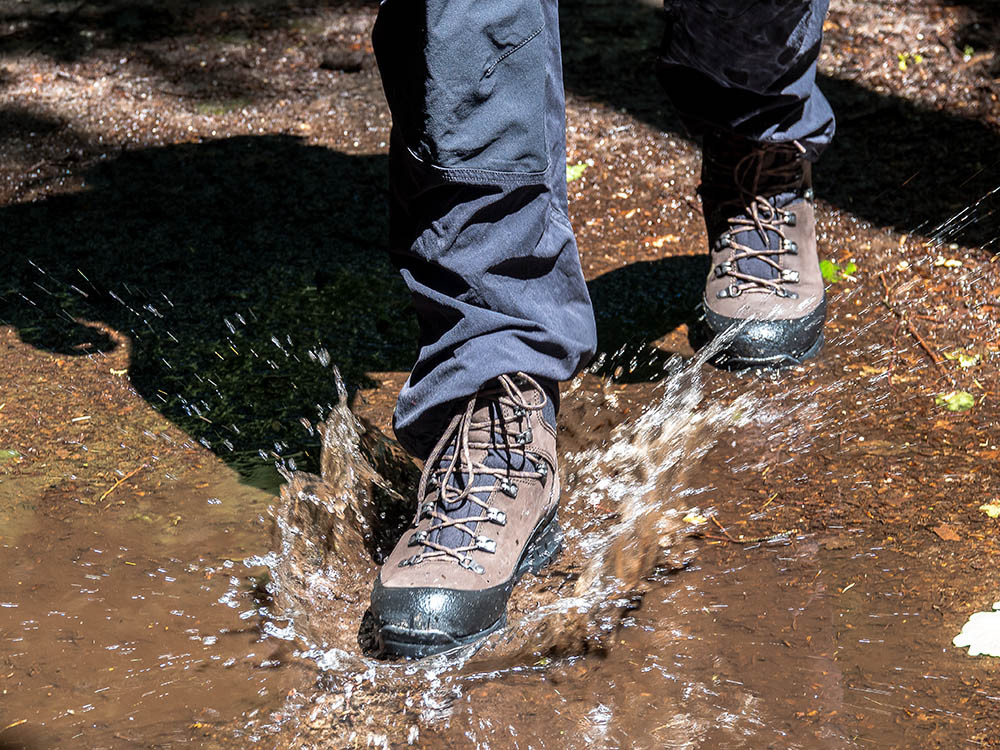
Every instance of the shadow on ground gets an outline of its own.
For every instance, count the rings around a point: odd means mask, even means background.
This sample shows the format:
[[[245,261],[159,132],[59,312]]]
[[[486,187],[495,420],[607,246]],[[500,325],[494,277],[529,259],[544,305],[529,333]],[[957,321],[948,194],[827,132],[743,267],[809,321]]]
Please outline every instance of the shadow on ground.
[[[325,358],[340,366],[349,385],[364,385],[367,371],[408,370],[415,354],[417,331],[406,292],[386,257],[385,157],[347,155],[280,136],[236,138],[131,151],[88,169],[85,190],[0,209],[4,255],[14,260],[0,282],[0,321],[16,326],[24,341],[63,354],[85,354],[115,345],[91,320],[128,334],[133,342],[131,381],[140,394],[176,424],[244,471],[261,448],[298,458],[300,467],[314,470],[317,441],[298,422],[336,400],[335,386]],[[987,125],[872,92],[845,80],[825,78],[821,83],[839,115],[840,131],[816,174],[821,197],[879,225],[905,229],[934,227],[993,187],[1000,158],[1000,136]],[[0,52],[77,59],[95,46],[132,52],[142,45],[181,36],[214,44],[245,44],[258,33],[300,23],[324,8],[360,8],[361,3],[250,4],[126,3],[109,1],[76,5],[20,4],[0,20],[21,30],[0,42]],[[604,0],[564,0],[562,10],[567,88],[574,94],[610,104],[667,131],[684,132],[663,101],[652,70],[661,27],[660,10],[647,3]],[[690,257],[635,264],[598,278],[591,284],[605,352],[654,340],[688,320],[700,296],[705,261]],[[0,140],[20,132],[71,129],[26,107],[0,115]],[[985,221],[969,225],[956,240],[984,246],[996,238],[996,225]],[[80,50],[45,31],[57,21],[87,42]],[[193,59],[160,72],[171,81],[183,80]],[[304,25],[300,31],[321,48],[324,35]],[[985,3],[982,23],[995,23],[995,6]],[[218,13],[217,24],[194,23],[209,11]]]
[[[930,233],[962,209],[997,187],[996,173],[1000,165],[1000,132],[978,121],[924,107],[902,98],[885,96],[844,79],[820,76],[819,85],[831,102],[838,119],[838,134],[816,169],[817,196],[878,225]],[[682,134],[687,132],[665,102],[655,76],[656,54],[663,28],[660,9],[650,2],[610,0],[563,0],[561,10],[566,88],[571,93],[619,108],[661,129]],[[971,223],[949,240],[982,247],[996,241],[1000,231],[995,220]],[[1000,5],[989,2],[969,2],[978,20],[969,27],[978,43],[988,37],[988,30],[997,28]],[[980,214],[1000,213],[1000,195],[995,195],[988,205],[981,206]],[[878,67],[883,59],[860,60],[859,64]]]
[[[357,20],[365,27],[365,9],[374,9],[372,0],[252,0],[248,2],[172,0],[167,2],[103,0],[83,3],[0,3],[0,26],[12,30],[0,39],[0,54],[36,54],[67,62],[102,52],[120,51],[169,86],[173,93],[244,103],[276,95],[280,87],[253,73],[252,49],[254,43],[292,44],[306,59],[319,66],[322,56],[345,41],[316,20],[325,11],[360,14]],[[1000,162],[1000,138],[996,129],[975,120],[924,107],[900,97],[882,95],[847,80],[822,76],[820,84],[838,114],[838,134],[816,173],[817,195],[878,225],[930,233],[956,213],[996,187],[995,175]],[[561,7],[566,86],[573,94],[610,104],[667,131],[686,132],[665,103],[655,76],[655,60],[662,30],[661,12],[655,0],[563,0]],[[967,0],[941,12],[963,11],[971,20],[958,31],[955,44],[980,49],[995,47],[1000,22],[1000,5],[990,0]],[[1000,235],[995,221],[970,222],[952,240],[983,247]],[[879,51],[860,49],[857,64],[877,68],[886,62]],[[981,216],[1000,211],[1000,193],[979,208]],[[183,43],[190,52],[185,55],[174,49]]]
[[[346,380],[355,387],[366,382],[365,372],[408,369],[415,353],[416,329],[406,291],[385,254],[385,156],[349,156],[283,136],[245,137],[132,151],[87,170],[84,190],[0,209],[5,254],[13,260],[0,283],[0,321],[15,325],[22,339],[34,346],[70,356],[114,347],[99,324],[129,335],[132,348],[130,379],[139,394],[185,431],[237,465],[254,458],[260,448],[298,458],[302,467],[315,467],[317,441],[298,421],[337,401],[334,379],[327,361],[340,367]]]
[[[686,325],[688,331],[697,331],[696,324],[700,316],[698,310],[709,265],[707,255],[682,255],[647,261],[640,261],[612,270],[593,280],[589,284],[598,329],[598,351],[609,356],[597,367],[596,372],[626,382],[657,380],[663,378],[669,357],[678,349],[687,349],[685,341],[698,341],[697,335],[661,346],[652,343]]]
[[[61,355],[82,356],[116,348],[107,328],[128,335],[131,348],[130,382],[140,395],[178,426],[240,470],[246,479],[267,486],[274,479],[258,456],[261,449],[295,460],[299,468],[316,471],[319,440],[299,423],[303,416],[314,420],[338,398],[330,363],[338,366],[351,389],[368,383],[366,372],[408,370],[416,353],[417,329],[406,290],[386,255],[385,156],[350,156],[285,136],[235,137],[231,139],[128,151],[83,173],[84,189],[0,209],[8,271],[0,285],[0,322],[15,326],[24,342]],[[652,340],[684,323],[697,302],[704,260],[684,257],[631,265],[599,277],[591,286],[605,350],[613,351],[630,342]]]

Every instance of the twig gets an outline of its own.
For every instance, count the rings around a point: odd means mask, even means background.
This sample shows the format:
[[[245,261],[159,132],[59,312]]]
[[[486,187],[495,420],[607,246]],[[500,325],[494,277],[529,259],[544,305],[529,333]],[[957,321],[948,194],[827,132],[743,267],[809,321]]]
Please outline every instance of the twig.
[[[137,474],[143,469],[148,467],[148,464],[144,463],[142,465],[122,477],[113,485],[101,495],[97,502],[98,504],[102,502],[118,487],[123,483]]]
[[[907,328],[931,359],[933,363],[944,371],[945,371],[943,360],[941,360],[935,351],[930,348],[930,347],[917,331],[911,322],[907,319],[906,324]]]
[[[882,272],[878,274],[885,293],[882,302],[897,319],[897,324],[893,336],[893,350],[895,356],[895,338],[901,324],[905,325],[907,330],[914,338],[920,346],[949,381],[954,382],[950,376],[940,357],[921,336],[905,313],[899,311],[892,303],[890,297],[892,292]]]
[[[792,537],[798,533],[798,528],[792,528],[790,529],[782,530],[766,536],[747,538],[734,538],[727,534],[723,537],[701,533],[699,536],[705,539],[717,541],[723,541],[741,545],[748,545],[776,541],[780,539]]]
[[[763,512],[778,496],[778,492],[774,492],[766,501],[761,508],[759,512]]]
[[[719,528],[727,540],[735,543],[739,543],[739,541],[731,536],[723,525],[712,515],[711,519],[714,524]]]

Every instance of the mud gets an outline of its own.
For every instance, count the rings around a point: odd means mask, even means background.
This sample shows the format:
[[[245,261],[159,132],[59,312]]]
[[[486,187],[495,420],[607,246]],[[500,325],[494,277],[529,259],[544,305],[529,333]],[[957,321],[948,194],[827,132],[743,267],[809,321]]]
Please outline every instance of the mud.
[[[511,602],[508,627],[477,649],[416,663],[377,660],[364,622],[370,577],[406,517],[416,468],[391,440],[390,408],[414,353],[416,329],[405,291],[385,258],[385,153],[389,124],[367,39],[375,9],[367,3],[159,3],[0,3],[0,566],[0,747],[840,747],[999,746],[995,664],[949,645],[968,616],[999,599],[997,523],[978,508],[999,495],[997,165],[1000,161],[996,10],[991,2],[833,2],[820,61],[822,83],[839,115],[838,139],[816,168],[821,256],[857,271],[831,285],[827,345],[819,360],[776,377],[720,373],[693,362],[703,261],[697,147],[660,99],[651,74],[658,27],[655,2],[563,1],[570,162],[583,170],[570,184],[571,208],[606,356],[564,390],[559,430],[566,551],[541,577],[526,576]],[[955,390],[973,395],[969,411],[951,412],[935,400]]]

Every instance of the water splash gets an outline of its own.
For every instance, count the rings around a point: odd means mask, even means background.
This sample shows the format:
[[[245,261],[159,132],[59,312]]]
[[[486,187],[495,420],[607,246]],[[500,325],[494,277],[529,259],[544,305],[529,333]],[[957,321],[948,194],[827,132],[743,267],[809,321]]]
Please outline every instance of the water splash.
[[[413,483],[416,467],[374,427],[359,420],[350,410],[346,390],[338,371],[334,371],[339,398],[318,430],[323,440],[319,475],[280,468],[285,481],[273,513],[272,549],[267,555],[246,560],[247,567],[267,567],[267,593],[271,596],[273,609],[263,614],[288,620],[295,625],[283,631],[305,645],[308,655],[316,657],[322,670],[327,653],[358,651],[357,629],[343,627],[345,611],[353,614],[358,622],[366,604],[376,562],[386,548],[386,534],[396,534],[405,500],[382,475],[393,476],[403,487]]]
[[[684,520],[695,497],[704,489],[696,477],[700,462],[724,432],[742,426],[759,410],[756,397],[746,394],[733,400],[704,402],[703,367],[726,343],[718,341],[684,364],[678,357],[668,365],[674,372],[655,386],[659,397],[636,417],[623,419],[612,428],[605,444],[567,455],[563,460],[569,475],[564,505],[573,524],[567,531],[567,556],[579,562],[571,592],[551,599],[514,624],[505,638],[508,643],[525,636],[523,646],[535,652],[573,653],[600,645],[605,636],[614,630],[623,613],[648,590],[649,579],[658,571],[683,568],[697,551],[690,539],[696,527]],[[584,532],[578,519],[600,514],[601,507],[614,509],[611,522]],[[602,397],[607,406],[615,407],[615,395],[604,390]],[[580,378],[569,387],[569,398],[582,388]]]

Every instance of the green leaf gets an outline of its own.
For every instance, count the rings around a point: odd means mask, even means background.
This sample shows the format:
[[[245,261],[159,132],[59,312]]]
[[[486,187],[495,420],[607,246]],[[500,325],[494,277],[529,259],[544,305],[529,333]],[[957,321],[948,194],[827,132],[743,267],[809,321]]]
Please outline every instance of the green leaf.
[[[953,352],[946,352],[944,355],[947,360],[957,360],[960,367],[964,369],[968,369],[976,366],[980,364],[982,359],[981,354],[973,352],[968,352],[957,350]]]
[[[571,182],[580,178],[589,166],[586,162],[580,162],[574,165],[567,164],[567,182]]]
[[[850,280],[854,282],[853,274],[858,270],[858,266],[853,262],[848,262],[842,267],[829,260],[825,259],[820,261],[820,269],[822,277],[827,283],[832,284]]]
[[[975,398],[969,393],[965,391],[953,391],[948,393],[935,396],[935,404],[939,406],[944,406],[947,410],[955,412],[963,412],[972,408],[975,404]]]
[[[10,449],[0,449],[0,462],[16,459],[21,457],[18,451]]]
[[[828,283],[835,283],[838,281],[839,271],[837,265],[828,260],[824,259],[820,261],[820,269],[823,279]]]

